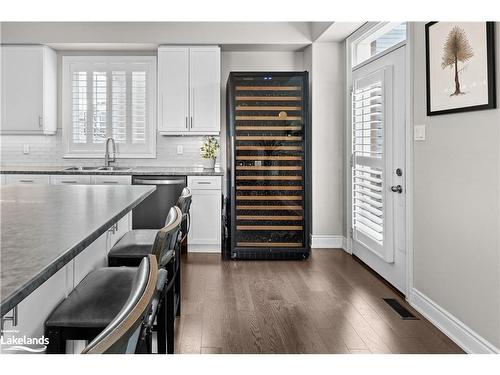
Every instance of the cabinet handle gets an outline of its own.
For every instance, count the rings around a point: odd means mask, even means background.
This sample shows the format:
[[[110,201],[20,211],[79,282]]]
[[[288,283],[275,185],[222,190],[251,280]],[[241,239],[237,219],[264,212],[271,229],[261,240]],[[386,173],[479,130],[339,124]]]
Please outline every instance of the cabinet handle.
[[[43,117],[41,115],[38,117],[39,127],[42,128],[43,126]]]
[[[164,100],[163,101],[164,97],[163,92],[161,94],[161,100],[160,98],[161,104],[160,103],[161,109],[161,127],[163,127],[164,121],[164,110],[163,106]]]
[[[209,181],[200,181],[196,182],[199,184],[203,184],[208,185],[206,184],[211,184],[211,182]]]
[[[35,181],[33,180],[22,179],[20,180],[19,181],[19,182],[26,183],[32,183]]]
[[[78,183],[77,182],[76,180],[69,180],[71,181],[65,180],[67,181],[62,180],[61,183],[74,184]]]
[[[102,181],[103,184],[118,184],[118,181]]]
[[[187,130],[188,128],[188,116],[185,116],[185,126]]]
[[[191,120],[191,130],[193,127],[194,118],[195,108],[195,89],[193,86],[192,90],[192,94],[191,98],[192,104],[192,108],[191,115],[192,113]]]

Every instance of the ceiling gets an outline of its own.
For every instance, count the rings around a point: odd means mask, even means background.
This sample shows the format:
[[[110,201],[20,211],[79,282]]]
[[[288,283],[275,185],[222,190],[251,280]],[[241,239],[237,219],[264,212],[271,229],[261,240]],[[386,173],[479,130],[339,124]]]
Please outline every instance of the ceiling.
[[[160,44],[220,44],[223,50],[236,51],[252,50],[271,51],[299,51],[314,42],[337,42],[342,40],[360,26],[363,22],[196,22],[2,22],[1,27],[1,41],[5,44],[46,44],[57,50],[155,51]]]

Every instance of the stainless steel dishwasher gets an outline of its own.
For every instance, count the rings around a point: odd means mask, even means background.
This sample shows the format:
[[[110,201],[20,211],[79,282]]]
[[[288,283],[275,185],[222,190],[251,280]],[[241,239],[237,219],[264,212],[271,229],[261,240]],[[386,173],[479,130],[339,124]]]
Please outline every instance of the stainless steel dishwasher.
[[[132,229],[159,229],[163,227],[169,208],[176,204],[177,200],[186,184],[186,177],[182,176],[133,176],[132,181],[132,185],[156,185],[156,190],[134,209],[132,213]]]

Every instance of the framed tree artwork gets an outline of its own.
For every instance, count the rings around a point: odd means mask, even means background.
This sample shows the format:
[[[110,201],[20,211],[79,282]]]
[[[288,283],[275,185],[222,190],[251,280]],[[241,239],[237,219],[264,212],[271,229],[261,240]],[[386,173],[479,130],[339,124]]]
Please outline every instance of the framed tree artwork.
[[[496,108],[494,32],[494,22],[430,22],[425,25],[426,47],[427,116],[469,111]]]

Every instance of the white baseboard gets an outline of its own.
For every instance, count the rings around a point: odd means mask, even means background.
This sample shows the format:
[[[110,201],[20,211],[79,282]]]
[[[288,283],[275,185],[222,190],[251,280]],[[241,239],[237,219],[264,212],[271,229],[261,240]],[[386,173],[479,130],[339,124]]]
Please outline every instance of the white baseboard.
[[[207,245],[189,244],[188,242],[188,253],[220,253],[221,251],[221,246],[220,244],[216,245]]]
[[[345,249],[345,245],[346,241],[345,237],[338,235],[311,235],[311,248],[324,248],[341,249]]]
[[[472,354],[487,354],[500,353],[499,349],[475,332],[465,324],[425,295],[417,290],[412,288],[409,300],[410,305],[416,309],[421,314],[438,328],[466,352]]]

